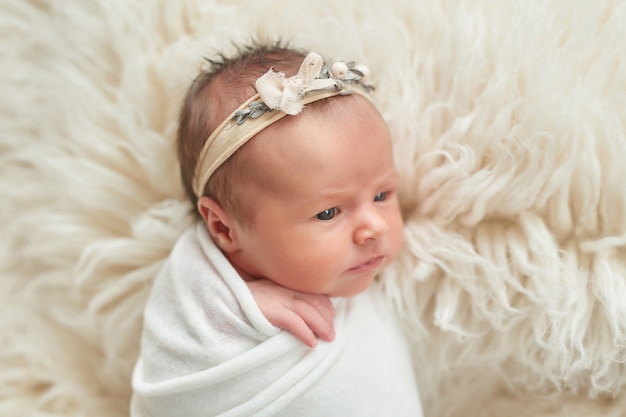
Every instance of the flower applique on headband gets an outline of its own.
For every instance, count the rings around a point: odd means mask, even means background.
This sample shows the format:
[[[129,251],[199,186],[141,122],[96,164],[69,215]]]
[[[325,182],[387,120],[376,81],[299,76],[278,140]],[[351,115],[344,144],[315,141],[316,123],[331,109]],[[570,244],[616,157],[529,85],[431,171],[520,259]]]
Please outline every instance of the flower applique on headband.
[[[311,52],[305,57],[297,75],[287,78],[280,72],[275,72],[271,69],[257,80],[255,86],[257,93],[240,106],[217,127],[206,141],[201,149],[195,169],[192,184],[195,195],[199,198],[204,192],[205,186],[214,172],[243,145],[261,131],[286,116],[299,114],[307,104],[337,96],[355,94],[370,99],[369,94],[374,88],[366,82],[369,76],[369,69],[365,66],[352,63],[336,62],[329,65],[317,53]]]
[[[307,93],[334,90],[340,93],[346,83],[358,83],[366,91],[373,90],[373,87],[365,82],[369,75],[369,68],[364,65],[356,65],[352,62],[346,63],[339,61],[330,65],[324,63],[322,57],[314,52],[310,52],[305,58],[297,74],[287,79],[283,72],[275,72],[271,69],[257,80],[255,86],[260,99],[249,104],[247,108],[236,112],[234,116],[238,125],[242,124],[249,118],[254,119],[269,111],[278,109],[289,115],[297,115],[302,111],[303,107],[302,99]]]

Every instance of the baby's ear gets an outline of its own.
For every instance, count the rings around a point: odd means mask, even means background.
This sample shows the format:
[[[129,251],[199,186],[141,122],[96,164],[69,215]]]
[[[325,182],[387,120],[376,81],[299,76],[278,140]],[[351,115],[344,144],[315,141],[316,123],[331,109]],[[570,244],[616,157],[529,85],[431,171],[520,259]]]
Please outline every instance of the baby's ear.
[[[208,196],[203,196],[198,199],[197,207],[204,221],[208,231],[219,248],[225,252],[235,252],[238,248],[234,228],[236,220],[215,200]]]

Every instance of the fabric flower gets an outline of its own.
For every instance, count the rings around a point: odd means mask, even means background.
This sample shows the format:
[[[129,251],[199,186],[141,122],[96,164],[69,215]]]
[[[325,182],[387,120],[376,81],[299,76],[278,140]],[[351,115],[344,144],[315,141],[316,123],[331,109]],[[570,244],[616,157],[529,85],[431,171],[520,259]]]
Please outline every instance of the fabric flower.
[[[319,54],[312,52],[305,57],[297,75],[286,79],[284,72],[275,72],[271,69],[256,81],[256,89],[264,103],[271,109],[278,109],[290,115],[298,115],[302,110],[303,106],[301,101],[303,97],[307,92],[341,87],[341,81],[331,78],[317,78],[321,73],[323,66],[323,59]]]

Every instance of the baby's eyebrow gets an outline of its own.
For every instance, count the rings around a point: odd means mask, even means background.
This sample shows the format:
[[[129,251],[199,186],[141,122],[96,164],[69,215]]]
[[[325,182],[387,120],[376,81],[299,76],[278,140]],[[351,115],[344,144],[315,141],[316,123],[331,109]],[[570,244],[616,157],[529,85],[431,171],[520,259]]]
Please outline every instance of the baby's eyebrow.
[[[314,197],[310,198],[311,203],[319,204],[323,202],[330,202],[334,201],[336,202],[344,197],[350,193],[348,189],[344,190],[331,190],[323,191],[319,193]]]
[[[381,177],[381,182],[392,181],[396,182],[398,178],[398,174],[396,169],[395,168],[391,170],[386,174],[382,176]]]

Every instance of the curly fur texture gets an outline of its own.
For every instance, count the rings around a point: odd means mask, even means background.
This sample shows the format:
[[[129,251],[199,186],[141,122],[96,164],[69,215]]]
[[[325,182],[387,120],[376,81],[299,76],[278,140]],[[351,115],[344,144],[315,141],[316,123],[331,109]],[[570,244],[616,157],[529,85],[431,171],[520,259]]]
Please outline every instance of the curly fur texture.
[[[390,127],[401,177],[401,199],[406,222],[406,248],[398,261],[382,275],[389,298],[403,317],[413,350],[427,416],[620,416],[626,408],[626,87],[626,4],[619,0],[542,1],[488,0],[436,0],[287,2],[194,0],[160,2],[128,1],[50,2],[27,0],[0,4],[0,115],[0,236],[0,416],[127,416],[132,366],[138,352],[142,310],[152,279],[177,238],[191,221],[178,174],[173,141],[181,98],[206,55],[233,50],[232,42],[277,37],[337,59],[352,59],[369,65],[377,86],[376,101]]]

